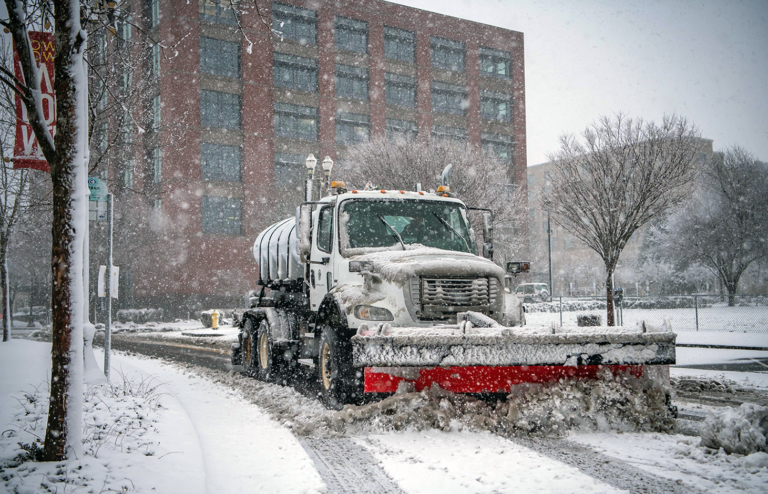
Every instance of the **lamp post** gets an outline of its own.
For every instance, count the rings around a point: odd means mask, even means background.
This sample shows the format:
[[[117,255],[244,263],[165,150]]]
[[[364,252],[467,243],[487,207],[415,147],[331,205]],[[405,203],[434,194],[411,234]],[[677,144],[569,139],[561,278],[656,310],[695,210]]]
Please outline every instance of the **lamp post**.
[[[332,159],[328,156],[326,156],[322,163],[322,168],[324,172],[326,185],[329,189],[330,186],[330,174],[334,164]]]
[[[549,276],[549,292],[553,297],[554,293],[552,283],[552,267],[551,244],[551,230],[550,213],[548,210],[547,219],[547,225],[548,247],[548,254]]]
[[[305,201],[312,201],[312,193],[313,187],[314,171],[317,163],[317,159],[315,158],[313,154],[309,154],[307,158],[305,163],[307,171],[307,179],[305,185]]]

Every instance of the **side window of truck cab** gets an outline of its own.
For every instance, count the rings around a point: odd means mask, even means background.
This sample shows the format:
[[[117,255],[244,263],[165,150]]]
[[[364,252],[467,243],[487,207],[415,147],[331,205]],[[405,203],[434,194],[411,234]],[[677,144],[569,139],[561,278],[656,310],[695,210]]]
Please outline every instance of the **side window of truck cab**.
[[[321,250],[328,253],[332,252],[333,234],[333,207],[326,206],[321,209],[319,214],[317,246]]]

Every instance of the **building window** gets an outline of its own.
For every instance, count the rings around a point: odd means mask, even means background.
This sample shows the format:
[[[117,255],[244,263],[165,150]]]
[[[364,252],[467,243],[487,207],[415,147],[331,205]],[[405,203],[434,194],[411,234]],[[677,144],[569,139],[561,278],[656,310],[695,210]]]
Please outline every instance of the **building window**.
[[[149,27],[152,28],[156,27],[159,23],[159,0],[149,0],[148,11],[149,23]]]
[[[201,173],[203,180],[237,182],[241,182],[241,174],[242,152],[240,146],[221,145],[209,143],[201,143]]]
[[[213,127],[233,129],[239,129],[241,124],[240,96],[236,94],[205,90],[201,90],[201,124],[205,127]]]
[[[241,235],[241,200],[234,198],[210,196],[202,196],[202,232],[209,234]]]
[[[272,7],[272,14],[273,18],[272,25],[273,30],[279,32],[280,36],[284,38],[297,41],[301,44],[317,44],[317,15],[315,11],[289,5],[273,2]]]
[[[318,116],[318,108],[301,106],[279,102],[275,102],[274,126],[276,137],[282,137],[315,141],[317,140]]]
[[[306,177],[306,169],[305,164],[306,156],[301,154],[275,153],[275,182],[276,186],[284,188],[299,188],[303,185],[303,181]]]
[[[385,73],[385,100],[387,105],[401,106],[406,107],[415,108],[416,104],[416,97],[417,81],[415,77],[406,76],[397,74]]]
[[[123,171],[123,187],[128,189],[132,189],[134,182],[133,159],[129,158],[125,164],[125,168]]]
[[[132,71],[130,67],[124,67],[122,72],[121,85],[122,89],[126,92],[130,90],[132,86]]]
[[[199,18],[204,21],[216,23],[220,23],[232,25],[237,25],[236,19],[239,0],[199,0]]]
[[[367,48],[368,26],[367,22],[339,16],[335,16],[335,28],[334,33],[335,45],[337,49],[352,51],[360,53],[367,53]]]
[[[467,92],[466,87],[462,86],[432,81],[432,108],[434,112],[464,115],[468,106]]]
[[[512,96],[508,94],[489,91],[481,91],[481,115],[483,119],[507,122],[511,120],[511,102]]]
[[[151,58],[150,73],[151,77],[156,78],[159,76],[160,70],[160,47],[157,43],[152,45],[151,52]]]
[[[161,124],[161,97],[162,96],[158,95],[153,98],[153,129],[158,130]]]
[[[482,47],[479,48],[480,74],[482,75],[508,79],[511,79],[511,56],[509,52]]]
[[[123,144],[133,144],[133,121],[130,112],[126,111],[123,116],[121,128],[121,139]]]
[[[359,143],[368,141],[369,137],[370,122],[369,115],[339,112],[336,118],[336,141],[341,144],[348,145],[353,145]]]
[[[481,133],[481,146],[483,150],[496,156],[503,163],[513,163],[513,141],[512,136],[487,133]],[[529,183],[533,183],[531,177],[529,177]]]
[[[160,148],[154,148],[153,151],[152,183],[160,183],[162,179],[162,154]]]
[[[205,37],[200,37],[200,62],[201,72],[221,76],[236,78],[240,78],[240,45],[237,43]]]
[[[387,58],[413,63],[415,60],[415,36],[413,32],[384,26],[384,34],[385,56]]]
[[[468,137],[467,129],[462,128],[442,126],[434,125],[432,131],[432,137],[440,139],[450,139],[460,141],[466,141]]]
[[[131,13],[126,13],[125,15],[119,18],[117,22],[118,40],[118,48],[125,48],[130,41],[132,36]]]
[[[335,89],[337,97],[343,97],[364,100],[368,100],[368,85],[369,77],[367,68],[349,66],[347,65],[336,64],[335,70],[336,78]]]
[[[417,123],[412,121],[391,119],[386,119],[386,140],[392,140],[400,137],[403,138],[416,138],[418,131]]]
[[[454,71],[463,72],[465,60],[465,44],[462,42],[431,36],[431,62],[433,67]]]
[[[273,78],[275,86],[284,88],[293,89],[311,92],[317,92],[318,88],[317,80],[318,72],[317,60],[275,52],[273,56]]]

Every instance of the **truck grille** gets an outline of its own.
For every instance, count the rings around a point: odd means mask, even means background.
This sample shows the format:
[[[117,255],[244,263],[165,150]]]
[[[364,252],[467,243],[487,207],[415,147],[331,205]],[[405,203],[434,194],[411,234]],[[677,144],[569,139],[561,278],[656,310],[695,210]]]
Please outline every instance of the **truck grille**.
[[[423,278],[412,280],[411,289],[412,301],[416,307],[421,307],[421,320],[446,320],[455,319],[456,313],[470,310],[488,314],[492,303],[498,295],[498,290],[496,280],[487,278],[465,279],[444,279]]]

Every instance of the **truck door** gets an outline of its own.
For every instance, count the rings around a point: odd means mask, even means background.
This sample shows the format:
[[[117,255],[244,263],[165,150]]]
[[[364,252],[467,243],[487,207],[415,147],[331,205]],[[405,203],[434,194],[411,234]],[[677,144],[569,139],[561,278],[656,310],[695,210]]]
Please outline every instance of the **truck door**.
[[[312,247],[310,259],[310,302],[312,310],[317,310],[323,298],[333,285],[333,257],[334,241],[333,216],[334,208],[329,205],[319,208],[316,224],[317,228]]]

